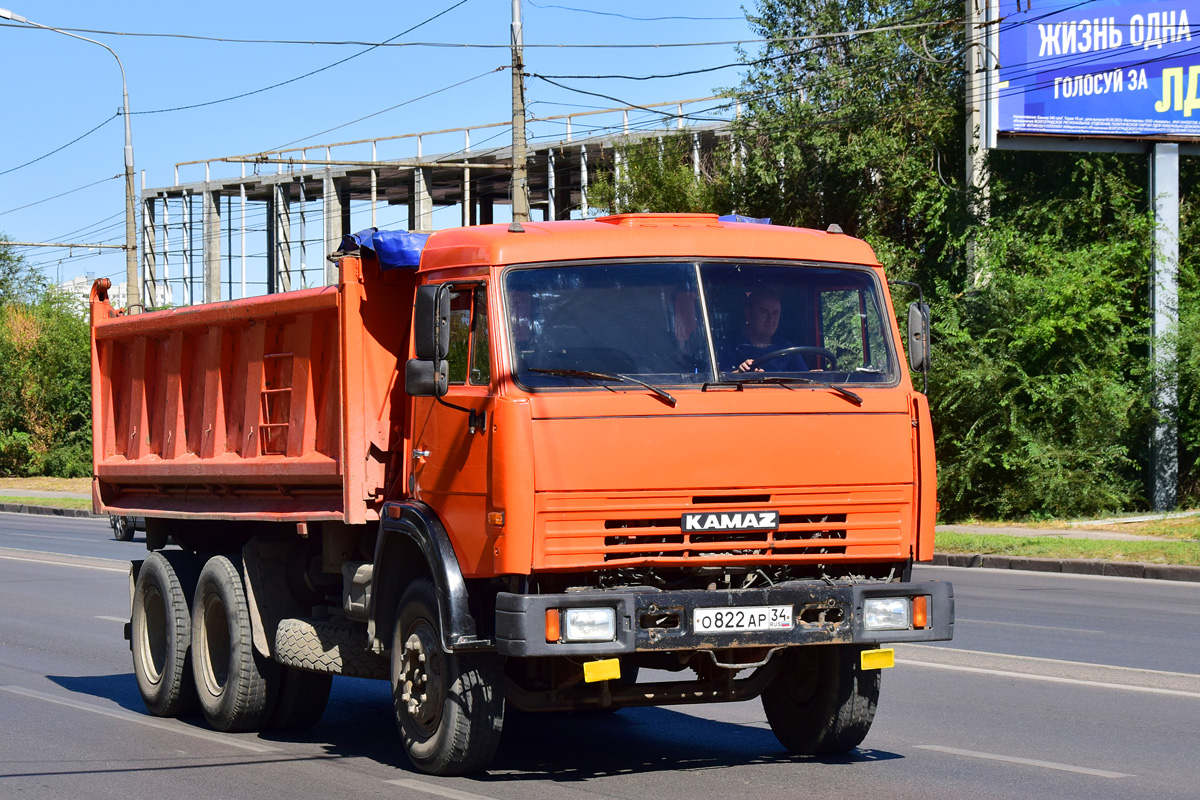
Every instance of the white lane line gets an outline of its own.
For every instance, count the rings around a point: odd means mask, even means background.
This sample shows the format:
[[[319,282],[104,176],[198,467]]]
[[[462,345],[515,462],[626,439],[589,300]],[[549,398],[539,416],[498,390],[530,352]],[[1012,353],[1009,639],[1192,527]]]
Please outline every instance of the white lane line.
[[[1047,626],[1019,623],[999,621],[956,618],[956,623],[963,622],[975,624],[984,624],[1059,631],[1064,631],[1078,633],[1103,634],[1103,631],[1088,629],[1081,629],[1065,627]]]
[[[456,800],[492,800],[494,798],[449,787],[440,786],[432,783],[410,779],[385,780],[385,783]]]
[[[280,749],[254,741],[244,740],[225,734],[191,727],[178,722],[137,714],[120,709],[106,708],[17,686],[0,686],[0,690],[30,698],[45,701],[134,723],[159,730],[175,733],[257,753],[279,752]]]
[[[18,533],[6,532],[2,535],[7,536],[27,538],[44,539],[78,542],[91,541],[83,537],[74,537],[58,536],[39,534],[24,534]]]
[[[130,620],[126,618],[111,616],[97,616],[94,618],[101,620],[116,622],[121,623],[129,622]]]
[[[1045,768],[1107,778],[1116,778],[1135,777],[1129,774],[1038,760],[932,745],[917,745],[916,748],[951,754]]]
[[[88,559],[84,557],[73,557],[60,554],[45,553],[44,556],[51,556],[58,555],[58,558],[40,558],[26,555],[16,554],[10,549],[8,553],[0,554],[0,560],[7,560],[66,567],[72,567],[125,574],[129,573],[129,566],[119,566],[122,562],[106,559]],[[114,566],[107,566],[100,562],[109,561]]]
[[[1014,662],[1033,662],[1063,666],[1069,668],[1077,668],[1096,667],[1134,675],[1146,674],[1195,679],[1200,676],[1196,674],[1099,664],[1010,654],[976,650],[909,643],[897,645],[903,650],[914,650],[946,656],[953,654],[959,654],[989,658],[1010,660]]]
[[[1127,691],[1195,698],[1200,700],[1200,693],[1152,687],[1119,684],[1008,671],[958,665],[941,664],[897,658],[895,663],[907,665],[996,676],[1085,686],[1094,688],[1115,689]]]

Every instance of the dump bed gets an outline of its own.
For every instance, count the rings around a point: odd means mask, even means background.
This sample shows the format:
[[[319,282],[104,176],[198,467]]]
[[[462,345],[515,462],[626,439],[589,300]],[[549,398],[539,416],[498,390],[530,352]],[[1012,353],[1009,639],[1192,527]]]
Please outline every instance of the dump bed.
[[[388,455],[402,436],[404,394],[396,366],[407,353],[415,273],[410,270],[381,272],[375,259],[342,258],[340,284],[268,296],[126,316],[107,301],[108,280],[97,281],[92,291],[92,375],[94,463],[93,504],[96,511],[161,517],[293,521],[340,520],[354,524],[374,519],[393,478]]]

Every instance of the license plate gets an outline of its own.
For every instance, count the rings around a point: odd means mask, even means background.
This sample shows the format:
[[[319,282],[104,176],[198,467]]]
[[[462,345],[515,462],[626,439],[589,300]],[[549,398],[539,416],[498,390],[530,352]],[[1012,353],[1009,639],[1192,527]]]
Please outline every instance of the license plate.
[[[773,630],[790,630],[793,626],[793,605],[778,605],[774,606],[752,606],[717,608],[698,608],[693,611],[693,630],[698,633],[768,631]]]

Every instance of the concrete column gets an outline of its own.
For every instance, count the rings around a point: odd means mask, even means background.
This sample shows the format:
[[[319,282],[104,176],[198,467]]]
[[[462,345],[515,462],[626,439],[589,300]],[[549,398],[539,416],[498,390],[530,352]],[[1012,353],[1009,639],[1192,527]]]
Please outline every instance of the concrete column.
[[[556,182],[554,149],[550,146],[547,150],[547,197],[546,220],[557,220],[557,189]]]
[[[271,227],[275,230],[274,240],[275,266],[273,292],[285,292],[291,290],[291,244],[290,211],[290,184],[281,182],[273,185],[274,212],[271,216]]]
[[[212,189],[211,184],[206,184],[203,196],[202,221],[204,245],[203,249],[204,303],[218,302],[221,298],[221,243],[220,239],[221,223],[220,194]]]
[[[583,218],[587,219],[589,215],[588,196],[588,163],[587,148],[584,144],[580,149],[580,175],[581,197],[581,213]]]
[[[432,230],[432,201],[427,182],[426,171],[422,168],[414,168],[413,173],[413,184],[412,197],[409,207],[409,230],[428,231]]]
[[[1151,195],[1154,199],[1155,239],[1151,293],[1153,316],[1152,362],[1155,370],[1155,406],[1158,416],[1152,436],[1152,472],[1154,506],[1157,511],[1173,510],[1177,503],[1178,467],[1178,370],[1176,341],[1178,324],[1179,144],[1156,142],[1151,155]]]
[[[326,256],[338,250],[342,237],[348,230],[349,203],[345,199],[341,181],[333,178],[332,171],[327,169],[323,182],[324,234],[322,256]],[[325,259],[325,285],[337,284],[338,276],[337,265]]]
[[[157,304],[156,267],[155,197],[143,198],[142,205],[143,211],[142,234],[143,279],[144,297],[139,299],[130,298],[127,290],[127,304],[135,302],[142,302],[152,307]]]
[[[464,168],[462,172],[462,203],[461,224],[465,227],[473,224],[474,211],[471,193],[471,173],[469,168]]]

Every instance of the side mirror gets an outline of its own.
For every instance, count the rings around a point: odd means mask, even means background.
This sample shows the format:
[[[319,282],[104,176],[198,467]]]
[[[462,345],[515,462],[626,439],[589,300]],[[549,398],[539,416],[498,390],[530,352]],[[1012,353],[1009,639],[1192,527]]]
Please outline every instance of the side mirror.
[[[447,357],[449,349],[449,287],[444,284],[428,285],[418,287],[415,300],[414,328],[413,333],[416,358],[432,362],[440,362]]]
[[[405,390],[408,395],[414,397],[431,397],[440,398],[446,394],[448,386],[448,362],[444,360],[437,361],[418,359],[411,359],[406,362],[405,379]]]
[[[916,372],[928,373],[930,366],[930,318],[928,305],[923,302],[915,302],[909,305],[908,316],[908,352],[911,369]]]

